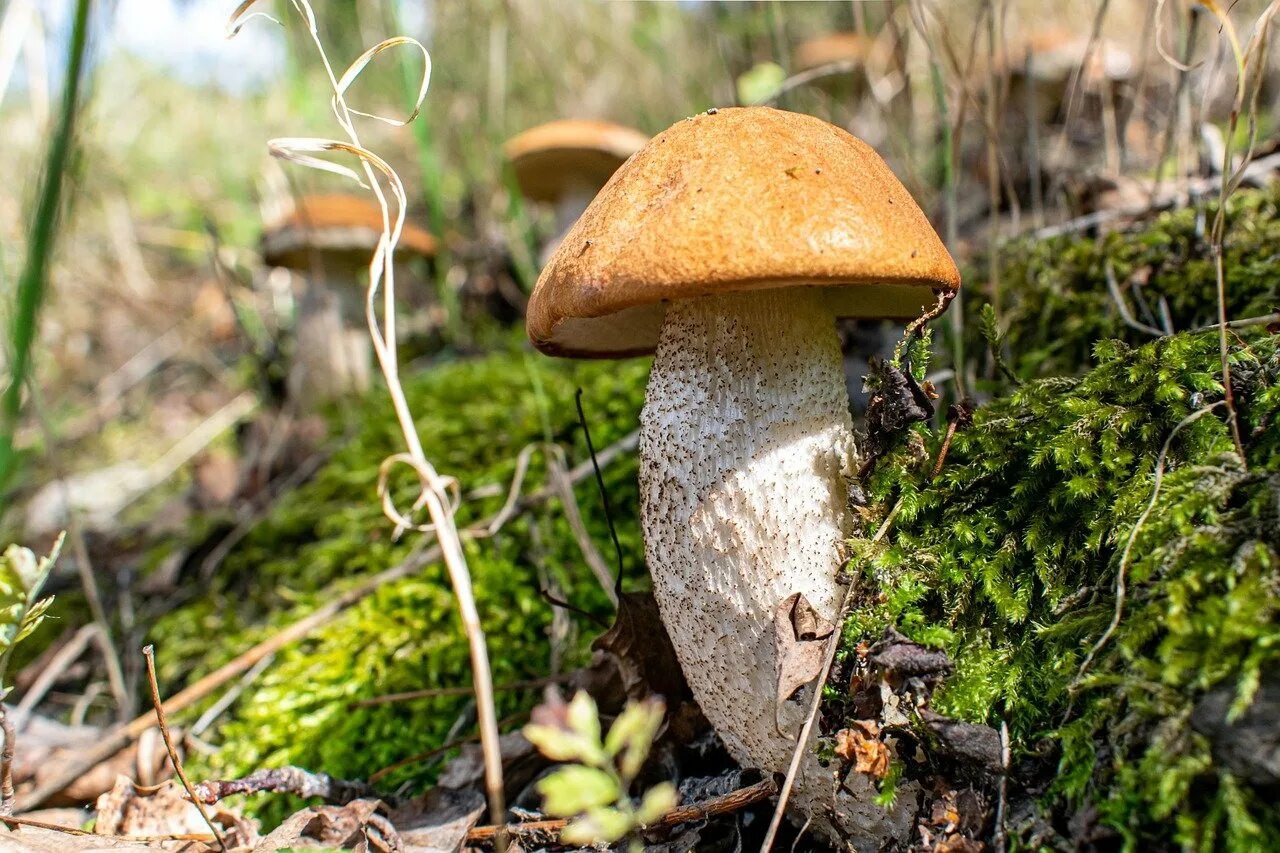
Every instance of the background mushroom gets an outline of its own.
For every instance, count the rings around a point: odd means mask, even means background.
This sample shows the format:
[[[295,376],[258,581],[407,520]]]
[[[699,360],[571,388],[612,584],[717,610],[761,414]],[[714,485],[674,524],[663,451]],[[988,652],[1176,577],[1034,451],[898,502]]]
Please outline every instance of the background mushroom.
[[[792,58],[795,71],[804,72],[831,66],[844,66],[848,72],[857,71],[870,54],[873,44],[872,40],[856,32],[836,31],[821,34],[810,38],[802,42],[795,47]]]
[[[287,214],[267,226],[262,241],[263,260],[269,265],[299,271],[304,279],[295,328],[295,350],[287,381],[287,394],[305,410],[323,401],[367,389],[371,377],[372,349],[364,316],[366,272],[382,233],[382,215],[378,206],[362,197],[336,194],[302,196]],[[435,257],[438,241],[427,232],[406,222],[398,246],[399,256],[413,255],[429,259]]]
[[[835,321],[837,317],[914,318],[960,284],[955,265],[916,203],[876,153],[850,134],[816,118],[767,108],[723,109],[682,121],[658,136],[627,163],[579,219],[545,269],[529,302],[528,333],[538,349],[556,355],[603,358],[656,352],[641,422],[641,500],[647,559],[661,613],[695,697],[737,761],[769,771],[786,771],[804,711],[779,694],[774,617],[782,601],[799,592],[822,620],[835,621],[841,595],[837,575],[849,526],[846,479],[855,471],[855,448]],[[893,821],[860,790],[841,820],[815,813],[815,824],[878,839],[896,832]],[[794,804],[816,812],[831,804],[832,784],[813,759],[806,767]]]
[[[504,153],[512,168],[521,193],[531,201],[553,204],[556,216],[556,237],[543,248],[544,259],[558,246],[559,241],[617,169],[649,140],[647,136],[631,128],[603,121],[566,119],[546,123],[527,130],[509,140],[504,147]]]

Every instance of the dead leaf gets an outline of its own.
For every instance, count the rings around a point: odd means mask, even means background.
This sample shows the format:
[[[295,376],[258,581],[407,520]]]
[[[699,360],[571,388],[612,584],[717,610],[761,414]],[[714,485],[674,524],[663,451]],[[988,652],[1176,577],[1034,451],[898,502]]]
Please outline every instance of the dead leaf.
[[[253,849],[254,853],[267,853],[287,849],[353,849],[362,853],[399,853],[405,849],[399,836],[384,812],[381,800],[359,799],[342,806],[314,806],[298,811],[267,836],[259,841]]]
[[[136,851],[157,849],[153,844],[104,837],[92,834],[77,835],[54,830],[32,827],[21,827],[7,833],[0,829],[1,848],[7,853],[97,853],[121,850]]]
[[[774,620],[775,634],[775,664],[777,679],[777,701],[779,706],[791,698],[801,687],[817,678],[825,658],[826,640],[834,630],[834,625],[816,612],[801,593],[794,593],[782,601],[775,610]]]
[[[912,424],[932,419],[935,409],[929,396],[911,374],[886,361],[875,359],[871,362],[865,390],[872,391],[866,412],[868,464],[889,450],[903,431]]]
[[[854,765],[853,769],[857,772],[869,775],[878,780],[883,779],[887,774],[892,756],[890,750],[880,739],[880,726],[871,720],[854,720],[850,727],[837,731],[835,751],[843,760]]]
[[[613,625],[592,643],[592,648],[609,656],[614,661],[628,699],[641,700],[655,694],[665,697],[668,707],[674,707],[677,702],[692,698],[652,593],[622,593]]]
[[[485,799],[478,791],[434,788],[392,812],[391,820],[399,832],[405,853],[451,853],[460,849],[470,829],[475,826],[486,808]]]
[[[890,674],[903,678],[946,675],[952,671],[952,663],[945,652],[925,647],[913,642],[890,625],[881,640],[871,647],[869,657],[871,663]]]
[[[127,777],[119,776],[110,791],[98,798],[94,831],[99,836],[153,836],[186,835],[209,836],[209,828],[195,805],[188,800],[181,786],[171,781],[152,788],[140,789]],[[228,808],[216,807],[209,810],[210,817],[230,846],[243,846],[254,843],[258,838],[257,823]]]
[[[938,750],[952,759],[975,766],[994,774],[1000,773],[1003,768],[1000,734],[993,727],[954,720],[926,709],[921,709],[921,718],[929,730],[937,739]]]
[[[983,853],[985,846],[982,842],[976,841],[961,835],[954,835],[936,843],[933,849],[933,853]]]

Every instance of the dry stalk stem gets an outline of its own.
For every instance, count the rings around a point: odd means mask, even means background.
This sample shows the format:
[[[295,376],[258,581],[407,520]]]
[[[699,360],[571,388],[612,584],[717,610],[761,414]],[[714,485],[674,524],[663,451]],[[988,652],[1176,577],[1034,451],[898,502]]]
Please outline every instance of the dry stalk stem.
[[[406,528],[434,534],[450,577],[470,651],[485,769],[485,784],[493,821],[506,822],[499,737],[486,640],[475,603],[472,582],[453,517],[457,504],[447,496],[457,494],[457,480],[440,476],[425,454],[400,382],[395,327],[395,287],[393,254],[404,225],[407,199],[401,179],[389,165],[362,145],[353,117],[359,115],[403,127],[415,118],[427,93],[432,63],[426,48],[415,40],[402,37],[387,39],[362,53],[340,77],[335,74],[319,36],[317,22],[308,0],[290,0],[305,22],[332,89],[331,106],[348,142],[316,139],[275,140],[268,144],[274,154],[301,164],[361,179],[354,171],[313,155],[340,151],[357,156],[365,182],[376,198],[382,213],[383,233],[370,265],[370,279],[366,301],[366,316],[377,359],[382,370],[408,452],[386,460],[379,481],[384,511],[396,524],[397,534]],[[420,51],[425,65],[412,113],[404,120],[391,119],[351,109],[345,99],[346,92],[368,64],[385,50],[408,45]],[[389,468],[400,463],[409,465],[419,477],[422,489],[410,515],[426,508],[431,524],[416,525],[394,508],[386,487]],[[245,0],[236,10],[227,27],[232,35],[249,15],[255,0]],[[383,179],[398,203],[393,220],[383,187]],[[383,291],[383,323],[379,318],[376,302],[380,285]],[[497,842],[499,853],[505,849],[505,838],[500,832]]]
[[[3,732],[4,742],[3,746],[0,750],[0,815],[8,816],[12,814],[15,802],[15,793],[13,780],[12,767],[15,750],[15,727],[10,719],[5,706],[0,705],[0,728]]]
[[[777,784],[772,780],[766,780],[727,794],[673,810],[645,828],[650,830],[669,828],[688,822],[702,820],[734,812],[767,799],[777,792]],[[559,833],[568,823],[568,819],[554,819],[507,825],[505,829],[513,834]],[[466,838],[468,843],[481,843],[493,839],[502,828],[494,826],[479,826],[469,831]]]
[[[849,582],[835,622],[836,628],[827,641],[822,666],[815,681],[812,700],[808,716],[799,734],[794,752],[765,838],[761,847],[761,853],[769,853],[776,838],[788,801],[821,706],[823,687],[829,677],[841,636],[840,626],[844,624],[855,593],[859,586],[856,580]],[[940,315],[950,301],[951,293],[941,293],[938,306],[909,325],[904,336],[904,342],[926,323]],[[880,542],[891,528],[902,506],[901,497],[894,505],[871,540],[872,544]],[[935,468],[940,468],[949,447],[948,441],[940,451]]]
[[[210,829],[220,849],[225,853],[228,849],[225,842],[202,802],[197,799],[174,746],[168,726],[159,692],[154,663],[154,646],[148,645],[141,650],[145,659],[148,679],[155,713],[163,740],[170,759],[176,773],[188,795],[196,806],[203,819]]]
[[[1156,504],[1163,481],[1167,456],[1172,443],[1181,430],[1225,403],[1224,399],[1198,410],[1180,421],[1172,430],[1163,445],[1156,461],[1152,494],[1147,505],[1135,523],[1123,549],[1115,583],[1115,606],[1112,620],[1083,660],[1071,687],[1072,691],[1078,687],[1098,653],[1106,646],[1121,622],[1127,593],[1127,574],[1132,550],[1138,535]],[[1071,709],[1070,704],[1064,718],[1068,720]]]
[[[27,827],[52,831],[75,836],[104,838],[104,844],[117,841],[134,842],[163,842],[167,841],[214,842],[216,836],[200,833],[145,835],[97,836],[96,833],[73,827],[69,827],[24,817],[0,816],[0,821],[12,829],[16,827]]]

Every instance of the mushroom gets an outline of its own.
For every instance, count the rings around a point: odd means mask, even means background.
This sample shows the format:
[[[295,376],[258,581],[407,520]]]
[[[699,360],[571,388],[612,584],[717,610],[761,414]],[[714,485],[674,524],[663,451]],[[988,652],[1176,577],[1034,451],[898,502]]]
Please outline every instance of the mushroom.
[[[570,231],[540,277],[529,303],[527,331],[536,348],[552,355],[611,359],[656,351],[641,419],[639,479],[646,555],[659,608],[695,698],[736,760],[773,773],[787,770],[804,712],[777,692],[775,614],[780,603],[799,592],[821,620],[838,618],[843,540],[851,533],[846,481],[856,469],[856,454],[835,318],[912,318],[960,286],[957,268],[922,211],[880,157],[859,139],[817,118],[763,107],[715,110],[678,123],[655,138],[617,172]],[[810,761],[792,803],[815,811],[831,798],[831,779]],[[882,815],[867,796],[857,832],[876,835]]]
[[[505,144],[504,153],[512,168],[521,193],[531,201],[553,204],[556,216],[556,237],[543,249],[544,258],[554,251],[561,238],[617,169],[649,140],[647,136],[631,128],[603,121],[567,119],[545,123],[520,133]]]
[[[364,289],[362,283],[384,229],[381,208],[359,196],[335,194],[302,196],[287,214],[268,225],[262,239],[262,257],[269,266],[285,267],[303,274],[305,283],[298,309],[295,331],[296,352],[287,377],[287,394],[308,410],[318,403],[367,389],[371,378],[372,348],[364,318]],[[437,241],[431,234],[410,224],[404,225],[397,251],[430,259],[436,255]]]
[[[873,46],[872,40],[856,32],[835,31],[823,34],[810,38],[797,45],[793,53],[792,61],[796,71],[801,72],[838,65],[854,70],[869,57]]]

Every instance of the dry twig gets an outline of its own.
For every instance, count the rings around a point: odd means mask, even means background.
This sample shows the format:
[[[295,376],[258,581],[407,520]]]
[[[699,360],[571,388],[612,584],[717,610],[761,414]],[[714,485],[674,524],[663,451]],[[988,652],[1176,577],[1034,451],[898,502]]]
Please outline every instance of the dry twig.
[[[775,781],[766,780],[727,794],[673,810],[644,829],[649,830],[671,828],[687,822],[706,819],[735,812],[773,796],[778,790]],[[553,819],[506,825],[505,829],[514,835],[546,833],[557,834],[570,822],[566,819]],[[482,843],[493,839],[502,828],[494,826],[478,826],[469,831],[466,838],[468,843]]]
[[[147,674],[155,713],[164,743],[175,772],[187,793],[196,806],[201,816],[210,829],[219,847],[224,853],[229,849],[201,800],[197,799],[174,746],[168,726],[159,692],[154,665],[154,649],[152,645],[147,645],[142,650],[146,663]]]
[[[239,779],[200,782],[188,789],[188,793],[195,803],[212,805],[229,796],[267,792],[292,794],[305,798],[319,797],[329,804],[344,805],[356,799],[378,796],[368,784],[336,779],[325,773],[316,773],[295,767],[288,767],[260,770]]]

